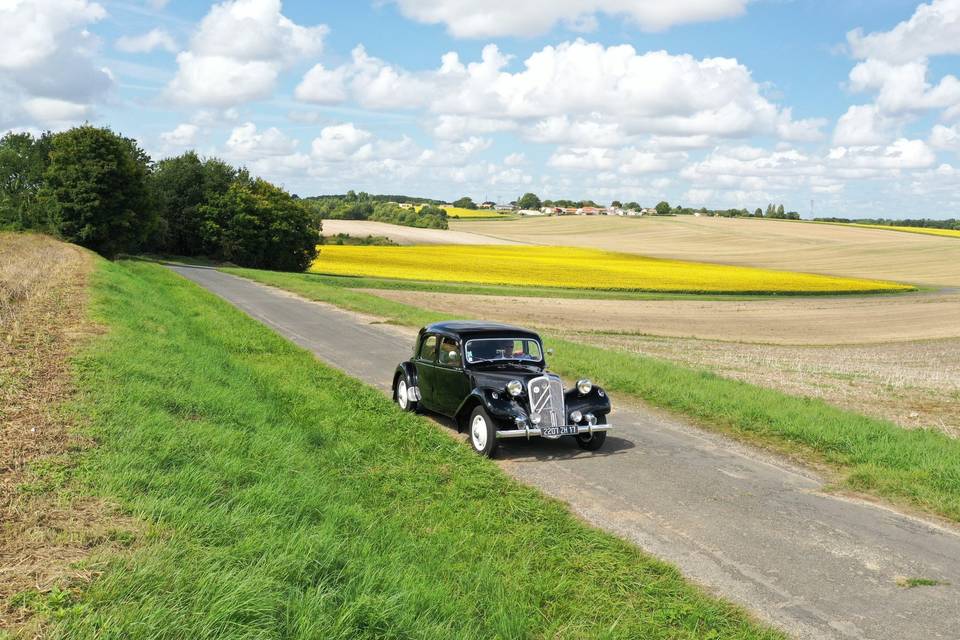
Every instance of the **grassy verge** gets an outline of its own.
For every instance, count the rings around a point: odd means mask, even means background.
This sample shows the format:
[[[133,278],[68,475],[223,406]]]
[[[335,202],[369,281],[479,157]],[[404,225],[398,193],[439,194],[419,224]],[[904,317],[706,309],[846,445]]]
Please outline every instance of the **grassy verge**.
[[[551,338],[544,336],[557,351],[550,364],[552,369],[565,376],[587,375],[611,390],[632,394],[653,405],[689,416],[706,426],[836,469],[840,476],[838,485],[918,507],[960,522],[960,442],[934,430],[905,430],[892,423],[839,409],[820,400],[797,397],[654,358],[603,349]],[[449,317],[443,314],[430,312],[365,293],[327,285],[308,274],[287,274],[241,269],[227,271],[351,309],[385,317],[400,324],[419,325]]]
[[[102,265],[94,277],[93,310],[108,331],[75,361],[81,395],[75,407],[99,445],[83,462],[77,475],[90,492],[110,498],[149,523],[154,534],[127,555],[116,558],[87,590],[39,599],[23,596],[53,619],[52,637],[145,638],[451,638],[532,637],[773,638],[780,636],[756,625],[737,609],[704,595],[670,568],[616,538],[581,524],[563,506],[516,482],[420,417],[399,412],[382,394],[336,372],[223,301],[155,264],[125,262]]]

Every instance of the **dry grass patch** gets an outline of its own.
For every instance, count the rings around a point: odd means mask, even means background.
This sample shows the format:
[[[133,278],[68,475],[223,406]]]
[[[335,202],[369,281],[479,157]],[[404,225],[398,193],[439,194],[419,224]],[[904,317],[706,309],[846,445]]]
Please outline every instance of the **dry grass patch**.
[[[91,444],[75,434],[58,408],[72,395],[68,358],[80,340],[96,331],[86,318],[87,280],[93,266],[93,256],[80,248],[38,235],[0,233],[0,629],[18,629],[21,636],[35,635],[40,629],[24,625],[34,608],[24,594],[32,593],[41,596],[95,576],[95,568],[75,564],[106,543],[123,544],[132,525],[99,501],[68,497],[60,490],[69,476],[72,453]]]

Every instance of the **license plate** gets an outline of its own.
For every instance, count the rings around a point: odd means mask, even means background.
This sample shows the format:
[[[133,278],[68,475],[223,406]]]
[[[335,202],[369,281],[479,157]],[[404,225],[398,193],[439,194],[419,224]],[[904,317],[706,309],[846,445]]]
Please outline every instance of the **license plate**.
[[[555,437],[567,435],[576,435],[578,432],[578,427],[574,425],[566,426],[547,427],[542,429],[541,435],[548,437]]]

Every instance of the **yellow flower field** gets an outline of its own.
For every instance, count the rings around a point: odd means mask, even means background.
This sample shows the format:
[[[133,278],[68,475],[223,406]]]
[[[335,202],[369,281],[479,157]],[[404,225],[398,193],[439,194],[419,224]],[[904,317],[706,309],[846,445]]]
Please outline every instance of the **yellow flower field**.
[[[907,291],[914,287],[891,282],[826,276],[743,267],[650,258],[637,255],[569,247],[462,245],[429,245],[396,247],[324,245],[310,271],[327,274],[378,277],[413,280],[611,290],[722,293],[838,293]]]
[[[439,207],[447,211],[448,217],[453,218],[499,218],[504,215],[489,209],[469,209],[447,205],[443,205]],[[418,205],[415,209],[419,210],[424,205]]]
[[[882,225],[860,224],[849,224],[848,226],[899,231],[904,232],[960,238],[960,230],[945,229],[922,227],[894,226]]]

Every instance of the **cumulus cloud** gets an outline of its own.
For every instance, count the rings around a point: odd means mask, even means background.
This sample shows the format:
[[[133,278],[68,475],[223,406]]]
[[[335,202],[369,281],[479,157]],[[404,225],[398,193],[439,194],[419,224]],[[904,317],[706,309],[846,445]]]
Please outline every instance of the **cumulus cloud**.
[[[148,32],[138,36],[122,36],[118,38],[115,45],[118,50],[129,53],[147,53],[157,49],[162,49],[172,53],[177,52],[177,44],[173,37],[163,29],[155,28]]]
[[[595,28],[597,13],[627,18],[645,31],[658,31],[680,24],[709,21],[737,16],[744,12],[748,0],[673,0],[669,3],[658,0],[554,0],[550,2],[518,2],[506,0],[394,0],[403,14],[414,20],[430,24],[444,24],[453,36],[469,38],[509,36],[533,36],[542,34],[559,22],[576,30],[590,30]]]
[[[956,54],[960,52],[960,0],[935,0],[927,4],[921,4],[909,19],[898,24],[890,31],[864,34],[862,29],[855,29],[847,34],[848,45],[854,57],[862,59],[877,59],[896,64],[908,62],[936,55]]]
[[[191,39],[190,49],[177,55],[178,72],[167,88],[167,95],[179,103],[223,107],[265,97],[271,94],[279,74],[300,58],[317,54],[321,51],[328,28],[323,25],[308,27],[298,25],[282,14],[281,0],[228,0],[212,7]]]
[[[333,95],[351,99],[368,108],[395,109],[424,109],[439,115],[437,127],[444,135],[487,132],[525,126],[525,135],[535,140],[582,145],[585,137],[600,135],[606,144],[618,144],[616,139],[639,134],[733,137],[767,134],[789,139],[813,139],[819,136],[820,120],[794,120],[789,109],[782,109],[765,98],[747,68],[732,58],[698,58],[655,51],[639,54],[631,45],[606,46],[579,40],[541,49],[528,57],[518,72],[507,71],[510,59],[494,45],[484,47],[479,61],[463,63],[456,52],[445,53],[437,70],[413,73],[371,56],[360,46],[354,50],[351,62],[333,71],[325,69],[308,73],[296,91],[301,98],[317,93],[326,102]],[[328,82],[333,73],[338,82]]]
[[[312,143],[312,153],[316,158],[326,161],[340,161],[345,160],[359,149],[373,137],[370,132],[356,127],[351,123],[327,126],[321,130],[320,136],[314,139]]]
[[[877,145],[892,139],[899,122],[895,119],[883,114],[877,106],[873,104],[866,105],[852,105],[839,119],[834,132],[833,140],[835,145],[850,146]]]
[[[29,2],[8,2],[0,4],[0,85],[4,98],[0,114],[0,128],[31,126],[43,128],[59,128],[91,116],[96,102],[104,96],[113,85],[113,78],[109,71],[95,63],[94,55],[99,45],[98,39],[88,31],[88,27],[106,17],[106,11],[100,4],[86,0],[33,0]]]
[[[226,146],[231,157],[243,159],[260,158],[267,156],[282,156],[292,154],[297,145],[297,141],[288,137],[277,128],[271,127],[259,132],[254,122],[247,122],[233,129],[227,141]]]
[[[200,127],[195,124],[189,123],[180,123],[173,130],[161,133],[159,137],[164,144],[169,147],[180,148],[184,148],[189,147],[195,144],[200,130]]]
[[[949,126],[939,125],[935,125],[932,130],[929,142],[932,147],[947,150],[960,151],[960,125]]]

